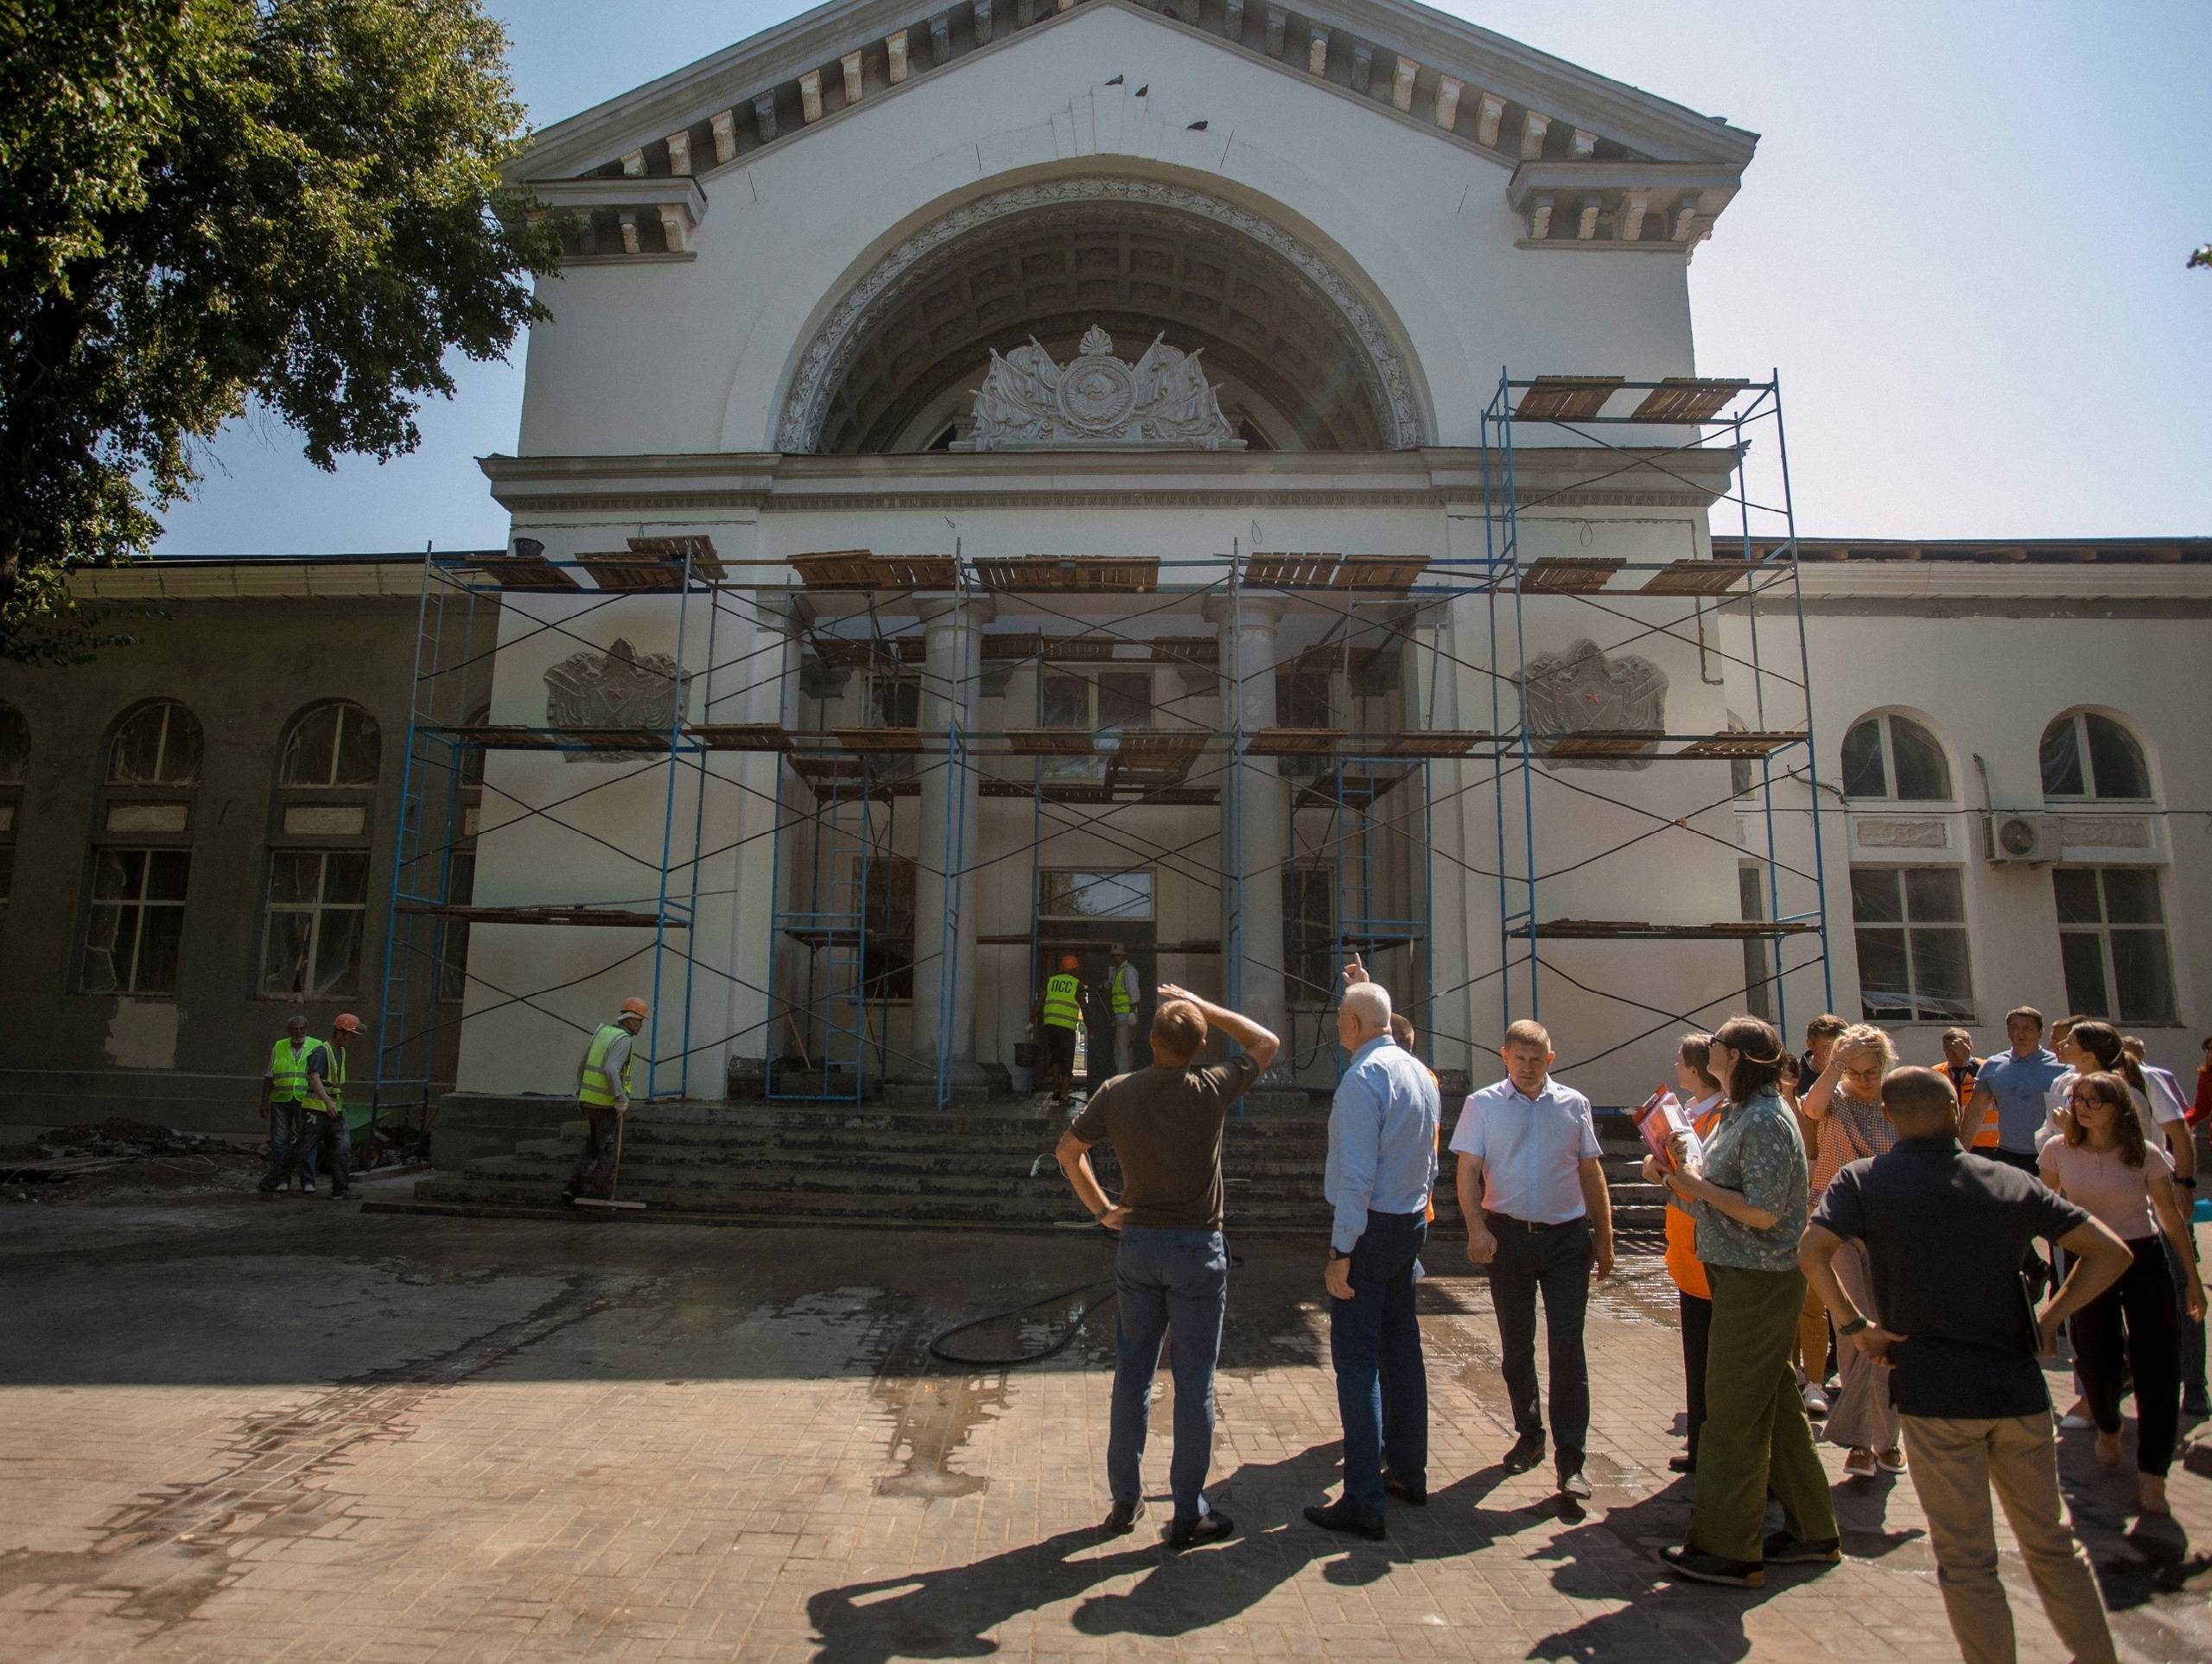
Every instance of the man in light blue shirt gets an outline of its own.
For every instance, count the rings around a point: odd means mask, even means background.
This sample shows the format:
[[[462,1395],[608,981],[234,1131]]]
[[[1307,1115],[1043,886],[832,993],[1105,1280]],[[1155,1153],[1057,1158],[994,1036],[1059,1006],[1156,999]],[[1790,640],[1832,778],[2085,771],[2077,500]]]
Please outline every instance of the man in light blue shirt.
[[[1986,1113],[1993,1107],[1999,1116],[1997,1146],[1983,1153],[2032,1175],[2037,1172],[2037,1134],[2044,1123],[2048,1090],[2067,1068],[2043,1043],[2044,1019],[2035,1007],[2022,1006],[2008,1013],[2004,1021],[2011,1050],[1986,1060],[1976,1077],[1974,1092],[1961,1119],[1962,1128],[1980,1128]],[[1970,1133],[1962,1141],[1972,1146]]]
[[[1559,1492],[1579,1500],[1592,1495],[1583,1472],[1590,1403],[1584,1329],[1590,1279],[1609,1276],[1614,1258],[1610,1197],[1588,1100],[1549,1077],[1554,1053],[1547,1030],[1525,1019],[1509,1025],[1501,1051],[1508,1078],[1470,1096],[1455,1127],[1450,1147],[1459,1155],[1457,1191],[1467,1227],[1469,1261],[1488,1266],[1504,1376],[1518,1438],[1503,1462],[1513,1472],[1534,1468],[1543,1457],[1545,1439],[1535,1357],[1537,1296],[1541,1292],[1547,1331],[1552,1427]]]
[[[1313,1524],[1373,1540],[1383,1537],[1386,1495],[1418,1505],[1426,1503],[1427,1387],[1414,1299],[1434,1177],[1440,1102],[1435,1080],[1419,1060],[1396,1045],[1392,1034],[1389,992],[1370,981],[1357,956],[1344,973],[1347,986],[1338,1015],[1338,1041],[1352,1056],[1337,1088],[1331,1115],[1325,1193],[1335,1213],[1324,1282],[1330,1296],[1331,1348],[1344,1433],[1344,1490],[1338,1502],[1303,1510]]]

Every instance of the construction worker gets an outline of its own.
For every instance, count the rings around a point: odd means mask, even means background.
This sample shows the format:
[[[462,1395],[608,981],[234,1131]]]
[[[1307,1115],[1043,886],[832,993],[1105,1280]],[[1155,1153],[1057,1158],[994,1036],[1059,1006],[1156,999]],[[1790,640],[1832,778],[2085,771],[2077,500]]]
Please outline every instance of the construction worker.
[[[1128,960],[1123,943],[1110,943],[1107,991],[1113,1024],[1113,1048],[1116,1075],[1126,1075],[1135,1070],[1135,1043],[1137,1032],[1138,1011],[1142,1000],[1141,977],[1135,965]]]
[[[588,1121],[584,1146],[563,1197],[568,1202],[583,1195],[601,1200],[611,1199],[622,1118],[630,1104],[630,1067],[634,1038],[641,1030],[650,1013],[646,1002],[639,997],[625,998],[615,1021],[601,1025],[594,1032],[578,1070],[578,1100]]]
[[[306,1096],[299,1101],[304,1112],[302,1128],[283,1156],[273,1159],[257,1190],[264,1200],[275,1197],[287,1178],[303,1168],[310,1153],[330,1176],[332,1200],[346,1199],[350,1193],[350,1134],[346,1123],[343,1099],[349,1047],[362,1028],[358,1016],[343,1013],[334,1022],[330,1039],[312,1050],[306,1060]]]
[[[308,1039],[307,1015],[296,1012],[288,1019],[285,1037],[274,1043],[264,1083],[263,1105],[270,1131],[267,1155],[271,1165],[283,1161],[295,1144],[306,1139],[305,1102],[308,1096],[308,1064],[321,1043]],[[314,1191],[313,1143],[309,1140],[303,1159],[296,1165],[295,1180],[304,1192]]]
[[[1067,1102],[1072,1084],[1077,1027],[1083,1021],[1086,998],[1077,971],[1079,960],[1071,953],[1061,956],[1058,972],[1048,978],[1033,1012],[1031,1027],[1045,1045],[1043,1068],[1057,1105]]]
[[[1965,1120],[1964,1107],[1973,1103],[1978,1076],[1984,1060],[1974,1054],[1972,1035],[1964,1028],[1954,1027],[1945,1030],[1940,1039],[1946,1060],[1937,1069],[1951,1082],[1961,1107],[1961,1121]],[[1996,1146],[1998,1136],[1998,1115],[1993,1101],[1989,1106],[1980,1126],[1970,1130],[1971,1136],[1962,1140],[1975,1153],[1985,1153]]]

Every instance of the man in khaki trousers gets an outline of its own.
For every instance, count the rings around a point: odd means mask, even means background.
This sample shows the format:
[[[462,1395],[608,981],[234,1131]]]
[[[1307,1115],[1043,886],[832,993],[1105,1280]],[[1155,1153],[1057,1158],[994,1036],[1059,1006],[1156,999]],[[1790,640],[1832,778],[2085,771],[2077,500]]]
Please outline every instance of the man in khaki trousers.
[[[1891,1368],[1891,1396],[1902,1418],[1912,1482],[1927,1516],[1950,1625],[1967,1664],[2011,1664],[2016,1656],[2013,1622],[2000,1582],[1991,1496],[2000,1501],[2050,1622],[2075,1660],[2105,1664],[2116,1656],[2091,1569],[2069,1529],[2058,1486],[2051,1407],[2037,1357],[2054,1351],[2060,1323],[2114,1280],[2133,1260],[2129,1248],[2109,1229],[2015,1168],[1967,1153],[1958,1138],[1959,1104],[1950,1082],[1934,1069],[1893,1069],[1883,1081],[1883,1107],[1899,1139],[1891,1152],[1846,1165],[1817,1204],[1800,1249],[1800,1266],[1831,1313],[1845,1343]],[[2031,1322],[2019,1268],[2027,1242],[2037,1236],[2055,1238],[2070,1256],[2068,1277]],[[1853,1304],[1837,1279],[1832,1261],[1847,1241],[1866,1245],[1881,1325],[1873,1324]]]

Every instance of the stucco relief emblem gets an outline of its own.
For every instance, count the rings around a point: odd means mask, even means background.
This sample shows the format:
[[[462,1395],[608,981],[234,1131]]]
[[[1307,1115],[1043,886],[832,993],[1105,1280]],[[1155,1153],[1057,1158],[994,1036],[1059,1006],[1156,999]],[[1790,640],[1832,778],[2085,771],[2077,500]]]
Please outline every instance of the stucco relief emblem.
[[[783,454],[811,454],[818,447],[831,397],[842,384],[870,323],[929,270],[932,259],[968,232],[1001,219],[1041,208],[1101,201],[1154,208],[1200,218],[1249,238],[1286,260],[1330,302],[1348,340],[1357,344],[1370,399],[1395,448],[1423,444],[1425,428],[1411,372],[1390,334],[1361,295],[1316,251],[1258,215],[1190,187],[1130,178],[1085,178],[1047,181],[1004,191],[957,208],[901,243],[864,276],[836,304],[807,346],[793,374],[777,430],[776,447]]]
[[[582,651],[552,665],[545,674],[548,726],[555,727],[642,729],[664,734],[673,728],[682,693],[688,688],[689,677],[669,652],[639,655],[626,639],[618,638],[605,653]],[[635,751],[564,752],[567,761],[619,762],[636,755]]]
[[[1636,749],[1645,754],[1545,757],[1545,766],[1638,770],[1649,767],[1659,733],[1663,732],[1667,676],[1656,664],[1637,655],[1607,656],[1590,640],[1573,641],[1564,652],[1541,656],[1529,662],[1521,684],[1524,709],[1532,739],[1543,746],[1580,735],[1651,734],[1655,740]]]
[[[1064,368],[1034,340],[1003,356],[993,352],[983,384],[976,390],[971,433],[951,447],[955,450],[992,451],[1165,446],[1213,450],[1244,448],[1220,408],[1217,389],[1205,380],[1196,353],[1185,354],[1156,338],[1134,367],[1114,356],[1112,338],[1095,324],[1081,338],[1079,356]]]
[[[1944,848],[1949,846],[1948,828],[1942,820],[1927,816],[1887,817],[1860,816],[1853,822],[1857,842],[1865,848]]]
[[[2151,823],[2147,817],[2138,816],[2065,816],[2063,822],[2063,843],[2067,848],[2145,848],[2151,845]]]

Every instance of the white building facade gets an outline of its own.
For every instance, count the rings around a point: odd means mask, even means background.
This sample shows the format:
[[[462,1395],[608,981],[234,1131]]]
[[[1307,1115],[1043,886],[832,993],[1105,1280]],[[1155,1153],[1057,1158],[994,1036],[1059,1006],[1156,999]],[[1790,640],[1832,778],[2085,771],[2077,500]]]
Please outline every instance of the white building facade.
[[[1503,1020],[1538,1013],[1594,1099],[1633,1103],[1663,1077],[1672,1035],[1750,1006],[1798,1026],[1825,1006],[1881,1013],[1926,1055],[1953,1019],[1993,1045],[2006,1006],[2101,1003],[2180,1068],[2203,975],[2205,746],[2190,695],[2212,593],[2202,545],[2100,546],[2060,562],[1934,547],[1801,562],[1783,524],[1743,515],[1779,488],[1779,422],[1757,388],[1699,378],[1686,267],[1743,181],[1754,137],[1416,6],[1377,0],[1317,12],[1217,0],[975,0],[935,13],[835,3],[543,132],[516,170],[548,206],[578,215],[568,268],[543,289],[517,453],[483,464],[512,522],[512,553],[441,577],[499,638],[416,746],[423,773],[485,746],[470,892],[402,879],[469,930],[458,1086],[493,1093],[567,1088],[573,1027],[651,991],[654,1091],[982,1094],[1018,1086],[1038,980],[1066,951],[1102,986],[1106,942],[1126,939],[1145,975],[1236,1000],[1288,1035],[1286,1084],[1327,1084],[1333,961],[1362,950],[1421,1026],[1433,1063],[1482,1078]],[[2033,822],[2033,860],[1985,860],[1988,809]],[[668,746],[590,744],[588,727],[666,732]]]

